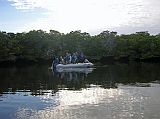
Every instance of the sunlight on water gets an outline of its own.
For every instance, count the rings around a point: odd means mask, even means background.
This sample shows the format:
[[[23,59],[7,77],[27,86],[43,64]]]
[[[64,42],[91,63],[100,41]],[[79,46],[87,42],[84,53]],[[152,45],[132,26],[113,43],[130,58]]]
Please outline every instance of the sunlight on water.
[[[147,114],[148,118],[150,116],[146,113],[144,113],[145,109],[145,106],[153,104],[154,105],[154,100],[153,96],[151,101],[151,94],[150,94],[153,90],[153,88],[156,92],[160,90],[159,88],[155,90],[155,86],[154,88],[149,87],[144,89],[143,87],[138,88],[136,87],[124,86],[120,86],[120,88],[116,89],[105,89],[98,86],[96,86],[92,85],[91,88],[85,89],[80,90],[82,91],[62,90],[61,90],[54,95],[56,96],[52,96],[50,93],[46,95],[42,96],[39,97],[42,103],[43,102],[49,102],[56,101],[53,103],[51,103],[41,110],[36,110],[28,108],[29,107],[23,108],[19,108],[16,112],[16,116],[20,118],[39,119],[99,119],[107,119],[105,118],[114,119],[141,119],[145,117]],[[155,114],[159,111],[153,109]],[[55,107],[55,102],[56,102],[57,105]],[[160,104],[157,106],[160,107]],[[160,98],[158,98],[159,100],[160,102]],[[155,117],[157,116],[159,115],[155,115]]]
[[[108,90],[100,88],[100,87],[97,86],[92,88],[86,89],[81,90],[83,91],[71,91],[63,90],[58,93],[59,97],[60,103],[61,106],[65,106],[80,105],[90,104],[95,105],[99,103],[107,97],[110,98],[114,98],[119,95],[120,95],[121,91],[117,91],[117,89],[112,89]]]

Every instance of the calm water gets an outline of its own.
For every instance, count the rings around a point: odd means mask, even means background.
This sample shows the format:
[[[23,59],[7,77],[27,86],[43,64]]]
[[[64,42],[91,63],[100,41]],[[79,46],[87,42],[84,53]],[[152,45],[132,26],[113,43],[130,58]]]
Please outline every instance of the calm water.
[[[49,66],[45,65],[41,66],[37,65],[24,67],[20,67],[0,68],[0,119],[160,119],[160,64],[133,63],[131,64],[118,64],[103,66],[99,66],[95,68],[91,69],[69,69],[69,71],[63,70],[53,71],[49,69]]]

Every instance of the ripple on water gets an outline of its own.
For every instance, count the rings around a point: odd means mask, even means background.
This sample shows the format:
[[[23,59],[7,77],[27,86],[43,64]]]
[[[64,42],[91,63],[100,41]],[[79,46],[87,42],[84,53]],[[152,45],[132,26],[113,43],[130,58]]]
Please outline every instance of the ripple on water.
[[[38,96],[34,96],[34,97],[39,99],[39,102],[36,104],[45,103],[43,108],[35,108],[34,106],[20,105],[17,109],[15,114],[17,118],[42,119],[46,118],[49,119],[54,119],[52,118],[61,119],[107,119],[105,118],[114,119],[149,119],[151,116],[148,115],[148,112],[158,118],[160,117],[159,113],[160,105],[158,101],[160,101],[160,99],[159,95],[156,95],[159,93],[160,89],[159,87],[145,87],[121,86],[117,89],[105,89],[98,86],[90,88],[81,90],[82,91],[65,90],[61,90],[54,95],[56,96],[52,96],[52,94],[48,95]],[[32,104],[33,102],[38,100],[33,100]]]

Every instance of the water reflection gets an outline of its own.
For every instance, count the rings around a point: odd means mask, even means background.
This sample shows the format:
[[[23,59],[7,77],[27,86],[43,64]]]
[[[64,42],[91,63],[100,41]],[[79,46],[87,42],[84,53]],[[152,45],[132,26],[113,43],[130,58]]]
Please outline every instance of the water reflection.
[[[32,66],[24,67],[0,68],[0,74],[1,78],[0,85],[0,94],[11,93],[13,93],[19,91],[28,91],[32,92],[32,95],[42,95],[48,92],[46,91],[48,90],[52,90],[52,92],[53,96],[57,91],[61,89],[74,90],[80,90],[84,88],[89,88],[91,84],[95,85],[99,85],[100,87],[109,89],[112,88],[117,88],[117,84],[121,83],[124,84],[143,87],[150,86],[149,84],[145,84],[154,81],[159,81],[160,79],[160,65],[158,64],[135,63],[131,64],[123,64],[109,65],[106,67],[99,67],[95,69],[91,68],[79,69],[78,68],[73,70],[73,69],[64,70],[62,69],[54,71],[48,69],[49,66],[45,65],[41,66],[36,65]]]
[[[160,90],[160,82],[159,84],[160,76],[160,64],[146,64],[144,63],[140,64],[134,63],[136,64],[123,64],[109,65],[106,67],[98,67],[95,69],[79,69],[59,70],[53,71],[49,69],[47,65],[40,66],[36,65],[27,67],[0,68],[0,74],[1,78],[0,83],[0,117],[2,118],[15,119],[13,118],[24,119],[22,118],[29,119],[46,119],[44,118],[51,119],[98,119],[107,119],[105,118],[114,119],[143,119],[160,118],[159,112],[160,110],[160,98],[159,94]]]
[[[55,78],[62,79],[70,80],[68,81],[75,80],[84,80],[84,78],[88,76],[86,75],[90,73],[95,69],[93,68],[71,68],[63,69],[59,68],[61,69],[52,70],[53,74],[54,79]]]
[[[92,72],[95,68],[59,68],[54,71],[54,70],[51,71],[62,73],[66,72],[69,73],[83,73],[87,75],[88,74]]]
[[[156,91],[156,94],[159,90],[160,92],[160,88],[154,88],[150,89],[149,87],[145,89],[143,88],[133,88],[128,86],[126,87],[121,86],[119,89],[104,89],[98,86],[91,85],[91,87],[87,89],[82,89],[81,91],[65,90],[61,90],[54,95],[56,96],[43,96],[46,98],[41,98],[42,102],[45,100],[57,100],[58,105],[56,107],[54,103],[52,105],[52,103],[48,105],[44,109],[40,110],[35,109],[31,109],[28,107],[19,108],[16,113],[16,116],[21,118],[40,119],[46,119],[44,118],[51,119],[94,119],[107,119],[105,118],[113,119],[111,118],[118,119],[137,119],[137,118],[141,119],[145,118],[146,119],[150,119],[151,116],[149,114],[148,116],[148,111],[153,114],[156,118],[160,117],[158,113],[160,110],[157,108],[160,107],[158,101],[160,101],[160,98],[157,99],[155,98],[159,97],[154,95],[152,91]],[[158,104],[158,105],[155,109],[149,106],[155,106],[155,104]],[[148,109],[149,107],[149,111],[145,110]],[[156,99],[155,103],[154,101]]]

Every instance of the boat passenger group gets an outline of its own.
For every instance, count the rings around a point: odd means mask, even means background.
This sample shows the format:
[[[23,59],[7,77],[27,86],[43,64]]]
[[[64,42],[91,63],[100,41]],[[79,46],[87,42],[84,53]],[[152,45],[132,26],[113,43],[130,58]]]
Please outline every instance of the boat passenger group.
[[[52,64],[53,67],[57,67],[55,66],[59,64],[65,64],[63,65],[67,64],[71,64],[72,62],[72,64],[81,63],[89,63],[89,62],[86,58],[83,52],[77,53],[79,52],[72,53],[72,54],[68,52],[67,51],[64,57],[62,56],[58,57],[54,57]]]

